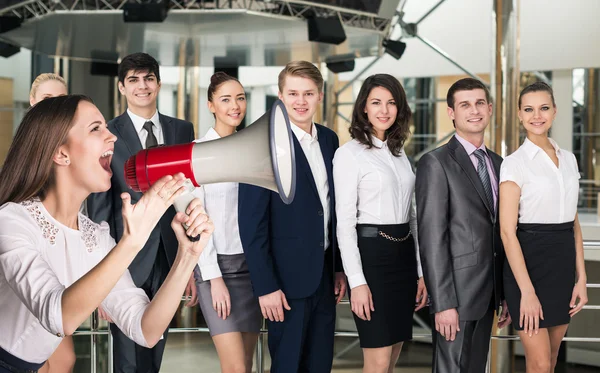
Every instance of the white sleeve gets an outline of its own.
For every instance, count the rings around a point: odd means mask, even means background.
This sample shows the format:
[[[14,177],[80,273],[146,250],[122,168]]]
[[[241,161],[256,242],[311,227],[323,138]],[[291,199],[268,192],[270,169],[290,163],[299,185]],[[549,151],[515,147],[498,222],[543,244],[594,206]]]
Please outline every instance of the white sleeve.
[[[46,330],[52,334],[60,337],[64,336],[62,317],[62,298],[65,288],[60,282],[52,269],[42,256],[39,247],[45,244],[41,239],[39,228],[27,214],[22,207],[16,206],[6,206],[2,214],[0,228],[0,274],[12,290]]]
[[[418,229],[417,222],[416,205],[416,201],[414,197],[414,192],[410,202],[411,205],[410,210],[410,218],[409,222],[412,236],[414,240],[415,245],[417,268],[418,276],[419,278],[423,276],[423,272],[420,257],[420,251],[418,241]]]
[[[361,285],[367,284],[363,271],[360,253],[357,242],[357,234],[356,229],[357,219],[358,187],[360,181],[358,164],[355,157],[347,147],[341,147],[336,151],[333,162],[333,174],[336,200],[337,232],[338,243],[345,273],[348,279],[350,288],[354,288]]]
[[[522,169],[519,162],[517,158],[509,156],[510,157],[505,158],[501,165],[500,174],[500,178],[499,183],[507,181],[511,181],[517,184],[522,189],[525,180],[524,179]]]
[[[149,305],[150,301],[145,292],[135,285],[128,269],[121,277],[115,286],[102,303],[102,308],[125,335],[139,345],[145,347],[149,347],[142,330],[142,318],[146,309]],[[106,231],[102,233],[106,252],[110,251],[115,246],[115,242],[110,235],[106,225]]]
[[[203,281],[207,281],[216,278],[223,277],[218,264],[217,253],[214,243],[214,233],[210,238],[199,258],[198,263],[201,275]],[[201,199],[206,210],[206,198],[204,188],[205,187],[201,186],[194,190],[195,197]],[[207,209],[207,213],[210,217],[210,213]],[[219,227],[215,227],[215,229],[219,229]]]

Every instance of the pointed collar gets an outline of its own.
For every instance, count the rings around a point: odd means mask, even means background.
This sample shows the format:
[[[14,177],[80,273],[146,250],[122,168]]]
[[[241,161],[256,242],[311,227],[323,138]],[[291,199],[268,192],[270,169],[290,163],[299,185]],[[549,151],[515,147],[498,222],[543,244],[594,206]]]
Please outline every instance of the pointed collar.
[[[533,159],[536,156],[538,152],[542,150],[542,149],[527,138],[526,137],[522,146],[523,149],[529,158],[529,159]],[[553,139],[549,138],[549,140],[555,151],[557,155],[560,154],[560,148],[556,142]]]

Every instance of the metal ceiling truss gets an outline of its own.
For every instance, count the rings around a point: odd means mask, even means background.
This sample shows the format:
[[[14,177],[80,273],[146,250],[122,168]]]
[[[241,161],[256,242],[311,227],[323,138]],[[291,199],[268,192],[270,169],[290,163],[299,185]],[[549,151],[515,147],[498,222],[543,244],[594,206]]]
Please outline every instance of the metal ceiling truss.
[[[288,19],[292,18],[303,19],[313,16],[326,17],[338,17],[345,27],[352,27],[384,34],[389,30],[391,20],[367,13],[354,11],[347,9],[325,5],[321,6],[309,3],[279,0],[162,0],[168,2],[169,12],[205,12],[226,11],[245,11],[257,15]],[[15,15],[25,22],[37,19],[53,13],[68,13],[113,12],[121,11],[128,0],[27,0],[0,10],[0,15]],[[145,1],[136,0],[139,4]]]

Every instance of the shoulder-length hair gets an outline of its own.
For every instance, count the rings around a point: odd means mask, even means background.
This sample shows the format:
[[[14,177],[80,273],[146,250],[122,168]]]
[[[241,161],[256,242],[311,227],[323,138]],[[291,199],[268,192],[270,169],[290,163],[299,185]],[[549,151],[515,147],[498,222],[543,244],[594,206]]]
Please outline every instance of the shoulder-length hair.
[[[26,114],[21,122],[11,144],[5,161],[0,173],[0,205],[10,202],[18,203],[34,197],[44,199],[48,191],[55,183],[55,167],[53,159],[59,148],[66,143],[68,134],[73,125],[74,120],[79,103],[83,101],[93,103],[91,99],[82,95],[69,95],[46,99],[33,106]]]
[[[405,142],[410,134],[409,123],[412,113],[408,104],[405,91],[399,81],[394,77],[388,74],[376,74],[367,78],[364,82],[360,90],[354,106],[351,124],[349,130],[352,138],[371,148],[373,147],[372,137],[373,131],[373,126],[369,121],[365,110],[367,99],[373,88],[380,87],[386,89],[391,93],[397,107],[397,113],[395,121],[391,127],[385,133],[388,147],[394,156],[398,156]]]

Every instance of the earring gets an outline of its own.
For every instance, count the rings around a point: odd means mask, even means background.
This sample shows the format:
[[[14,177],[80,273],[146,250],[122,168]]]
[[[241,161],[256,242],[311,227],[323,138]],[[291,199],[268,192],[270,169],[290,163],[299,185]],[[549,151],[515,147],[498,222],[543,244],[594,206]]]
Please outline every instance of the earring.
[[[65,162],[66,165],[69,165],[70,164],[70,160],[66,159]]]

